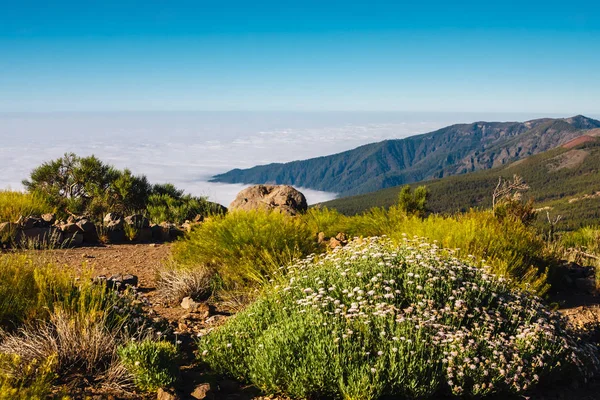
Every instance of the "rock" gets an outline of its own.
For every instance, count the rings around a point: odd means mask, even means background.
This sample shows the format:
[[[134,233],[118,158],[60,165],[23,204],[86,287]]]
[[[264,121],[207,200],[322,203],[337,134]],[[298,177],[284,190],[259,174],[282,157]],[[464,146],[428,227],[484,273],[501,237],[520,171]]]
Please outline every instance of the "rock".
[[[230,204],[230,209],[249,210],[261,209],[274,210],[278,210],[283,213],[294,215],[307,210],[307,204],[305,196],[291,186],[285,185],[256,185],[245,189],[238,193],[237,198]]]
[[[144,243],[150,242],[153,239],[152,230],[148,227],[141,229],[138,234],[138,241]]]
[[[218,314],[219,315],[215,315],[207,319],[205,322],[208,325],[218,325],[224,323],[228,318],[227,316]]]
[[[161,241],[162,235],[162,229],[160,225],[154,224],[150,226],[150,228],[152,235],[152,240],[159,241]]]
[[[344,233],[341,232],[336,235],[336,239],[343,243],[344,242],[348,243],[347,242],[347,237],[345,233]]]
[[[84,242],[89,243],[97,243],[99,240],[95,224],[90,221],[86,219],[81,219],[75,224],[83,234],[83,238]]]
[[[45,222],[49,224],[53,224],[56,222],[56,218],[55,214],[51,213],[46,213],[48,214],[43,214],[41,217]]]
[[[41,218],[32,216],[25,217],[21,216],[16,223],[21,229],[26,230],[34,228],[42,228],[50,226],[50,224],[49,224]]]
[[[65,224],[59,226],[59,227],[63,233],[64,233],[68,235],[74,234],[78,232],[81,232],[81,228],[75,223],[67,223]]]
[[[181,226],[184,231],[190,233],[194,225],[189,221],[187,221]]]
[[[107,213],[103,220],[104,221],[104,225],[107,231],[116,231],[123,230],[124,223],[123,219],[121,215],[117,213]]]
[[[210,384],[208,383],[201,383],[195,387],[190,396],[198,400],[208,399],[212,399],[213,397],[212,393],[210,393],[211,389]]]
[[[171,223],[164,222],[160,224],[160,240],[165,242],[169,241],[174,240],[183,235],[184,233],[182,230],[178,229],[176,225]]]
[[[206,303],[202,303],[196,302],[188,297],[185,297],[181,303],[181,307],[189,311],[189,312],[181,316],[180,320],[184,322],[189,321],[202,321],[210,316],[210,308]],[[191,300],[185,300],[189,298]]]
[[[594,279],[586,278],[578,278],[574,280],[575,284],[575,287],[579,290],[583,292],[590,293],[594,293],[596,289],[595,281]]]
[[[337,247],[343,246],[342,242],[335,238],[330,238],[329,242],[329,246],[332,250],[333,249]]]
[[[178,322],[178,329],[179,333],[183,333],[188,331],[189,327],[188,326],[185,322]]]
[[[324,233],[325,232],[319,232],[317,236],[317,242],[320,244],[326,241],[326,237]]]
[[[78,231],[79,232],[71,233],[64,233],[63,231],[65,245],[66,244],[73,247],[82,245],[84,241],[84,236],[82,232]]]
[[[190,297],[184,297],[182,300],[181,304],[180,304],[182,308],[190,310],[195,310],[199,305],[200,304],[196,302]]]
[[[93,278],[93,283],[106,283],[107,288],[114,288],[120,290],[125,290],[129,286],[136,287],[138,284],[138,277],[134,275],[128,274],[123,275],[113,275],[107,278],[106,276],[102,275]]]
[[[157,392],[157,400],[180,400],[180,398],[175,392],[168,389],[159,388]]]
[[[149,220],[144,216],[141,214],[135,214],[125,218],[125,223],[126,223],[131,226],[138,228],[138,229],[149,228],[150,226]]]
[[[121,243],[126,241],[127,239],[125,231],[123,229],[119,229],[115,227],[115,229],[107,230],[106,232],[106,236],[109,242],[112,243]]]

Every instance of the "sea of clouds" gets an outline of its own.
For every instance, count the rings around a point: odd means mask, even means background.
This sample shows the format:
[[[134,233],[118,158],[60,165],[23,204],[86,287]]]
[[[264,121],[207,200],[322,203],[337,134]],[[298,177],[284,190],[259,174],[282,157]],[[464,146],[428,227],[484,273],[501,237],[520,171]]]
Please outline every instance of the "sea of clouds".
[[[128,168],[137,174],[145,174],[152,183],[170,182],[192,194],[207,196],[214,201],[228,205],[239,191],[250,185],[212,183],[207,181],[214,175],[225,172],[233,168],[244,168],[276,162],[285,162],[332,154],[372,142],[405,137],[434,130],[452,123],[483,120],[492,116],[464,114],[387,113],[278,113],[244,112],[126,112],[118,113],[0,113],[0,188],[22,189],[21,181],[29,176],[30,171],[43,162],[57,158],[67,152],[73,152],[81,156],[94,154],[104,161],[120,168]],[[310,204],[332,199],[337,194],[300,188]],[[525,120],[524,116],[494,115],[496,120]]]

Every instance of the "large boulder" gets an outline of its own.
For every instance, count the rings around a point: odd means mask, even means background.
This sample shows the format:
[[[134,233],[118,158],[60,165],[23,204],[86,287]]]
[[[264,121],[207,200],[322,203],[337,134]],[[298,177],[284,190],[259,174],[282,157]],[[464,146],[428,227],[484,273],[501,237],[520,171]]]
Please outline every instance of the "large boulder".
[[[123,216],[117,213],[109,213],[105,215],[104,220],[103,219],[105,228],[109,231],[119,231],[123,230],[124,225]]]
[[[291,186],[285,185],[256,185],[245,189],[238,193],[237,197],[230,205],[230,210],[254,210],[258,209],[277,210],[290,215],[294,215],[307,210],[307,204],[305,196],[300,192]]]

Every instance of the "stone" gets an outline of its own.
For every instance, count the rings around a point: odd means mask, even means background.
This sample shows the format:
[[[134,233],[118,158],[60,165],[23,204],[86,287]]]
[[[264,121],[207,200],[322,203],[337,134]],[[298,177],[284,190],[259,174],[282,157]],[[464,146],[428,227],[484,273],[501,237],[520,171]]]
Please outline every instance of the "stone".
[[[168,389],[159,388],[157,392],[157,400],[180,400],[180,398],[175,392]]]
[[[46,223],[50,224],[54,224],[56,221],[56,215],[52,213],[45,213],[47,214],[43,214],[41,217]]]
[[[276,210],[289,215],[294,215],[306,211],[308,206],[304,195],[291,186],[285,185],[256,185],[245,189],[238,193],[235,200],[231,203],[229,208],[233,210],[252,210],[259,209]]]
[[[151,228],[147,227],[141,229],[138,234],[138,240],[139,242],[146,243],[152,241],[153,237]]]
[[[340,241],[336,238],[330,238],[329,242],[329,246],[332,250],[333,249],[337,247],[343,246],[342,242]]]
[[[21,216],[16,223],[21,229],[25,230],[35,228],[41,228],[50,226],[51,225],[45,222],[42,218],[31,216],[25,217]]]
[[[110,229],[112,230],[107,230],[106,234],[107,238],[110,243],[121,243],[126,241],[127,239],[125,231],[121,229]]]
[[[341,232],[336,235],[336,239],[343,243],[344,242],[348,243],[347,242],[347,237],[345,233],[344,233]]]
[[[164,222],[160,224],[160,241],[167,242],[176,239],[184,234],[183,230],[178,229],[176,225],[171,223]]]
[[[117,213],[109,213],[107,214],[106,214],[103,220],[104,221],[104,225],[107,231],[116,231],[123,230],[124,224],[124,223],[123,219],[121,215]]]
[[[150,228],[152,235],[152,240],[159,241],[161,240],[162,236],[162,229],[160,225],[154,224],[150,226]]]
[[[578,278],[574,280],[575,283],[575,287],[580,291],[588,293],[594,293],[596,289],[596,287],[594,279],[584,278]]]
[[[219,315],[215,315],[207,319],[205,322],[208,325],[218,325],[224,323],[228,318],[228,317],[224,315],[218,314]]]
[[[195,302],[192,298],[188,296],[183,298],[180,305],[181,305],[182,308],[190,310],[194,310],[198,307],[199,303]]]
[[[194,225],[189,221],[185,221],[181,226],[184,231],[189,233],[190,232],[191,232]]]
[[[76,224],[79,229],[83,234],[83,238],[84,242],[89,243],[97,243],[99,240],[95,224],[87,219],[80,219]]]
[[[198,385],[194,388],[194,389],[190,395],[193,398],[199,400],[208,399],[212,399],[213,397],[212,393],[210,393],[211,389],[211,388],[209,383],[202,383]]]
[[[148,228],[150,225],[149,221],[146,217],[141,214],[135,214],[125,218],[125,223],[126,223],[131,226],[135,227],[139,229]]]
[[[59,226],[59,227],[63,233],[68,234],[66,235],[73,234],[74,234],[78,232],[81,232],[81,228],[75,223],[68,223],[64,224]]]
[[[179,333],[183,333],[188,331],[189,327],[188,326],[185,322],[180,322],[182,321],[178,322],[178,329]]]
[[[70,234],[66,234],[62,233],[65,235],[65,242],[70,246],[80,246],[83,244],[84,240],[84,236],[82,232],[75,232],[77,233]]]
[[[105,283],[107,288],[114,288],[118,290],[124,290],[128,287],[137,287],[138,283],[138,277],[134,275],[128,274],[123,275],[117,274],[111,276],[107,278],[104,274],[93,278],[93,283]]]
[[[320,244],[326,241],[326,237],[324,232],[319,232],[317,236],[317,242]]]

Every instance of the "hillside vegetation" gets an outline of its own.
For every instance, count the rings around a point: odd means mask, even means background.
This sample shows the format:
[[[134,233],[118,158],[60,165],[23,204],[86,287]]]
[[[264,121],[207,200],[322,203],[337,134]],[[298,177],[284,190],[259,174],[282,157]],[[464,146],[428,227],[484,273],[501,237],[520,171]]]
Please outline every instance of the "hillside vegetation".
[[[536,208],[542,209],[546,208],[552,217],[561,216],[557,229],[575,229],[600,220],[600,142],[596,137],[576,146],[560,147],[498,168],[418,183],[425,184],[431,193],[428,204],[429,209],[435,213],[448,213],[463,212],[471,208],[490,208],[492,204],[492,193],[500,177],[509,178],[516,174],[523,177],[530,187],[525,196],[534,200]],[[398,186],[366,194],[338,199],[323,203],[322,206],[334,208],[345,214],[351,215],[365,211],[372,207],[388,207],[396,202],[401,187]],[[541,226],[547,217],[544,209],[538,213],[539,222]]]
[[[363,146],[342,153],[307,160],[259,166],[244,170],[236,169],[214,177],[213,181],[231,183],[268,183],[285,184],[338,193],[341,197],[366,193],[398,185],[488,169],[552,149],[584,134],[599,134],[600,122],[581,116],[564,119],[542,119],[525,122],[481,122],[454,125],[429,133],[396,140],[388,140]]]

